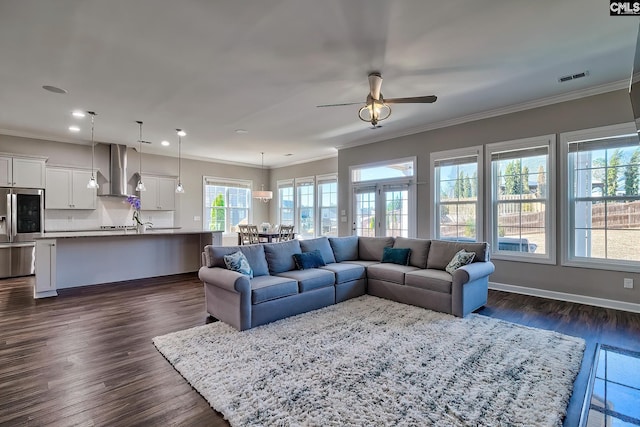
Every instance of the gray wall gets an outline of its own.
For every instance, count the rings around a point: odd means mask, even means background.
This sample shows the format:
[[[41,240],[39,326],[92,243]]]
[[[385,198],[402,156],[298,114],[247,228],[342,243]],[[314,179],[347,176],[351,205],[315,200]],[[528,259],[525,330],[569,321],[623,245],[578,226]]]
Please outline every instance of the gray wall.
[[[431,152],[550,134],[565,132],[633,121],[628,93],[623,90],[608,93],[458,125],[368,145],[340,150],[338,160],[339,184],[339,209],[350,209],[349,166],[417,155],[418,206],[417,235],[424,238],[432,237],[429,228],[429,215],[432,200],[429,182],[429,157]],[[495,260],[496,272],[490,278],[494,282],[634,303],[640,303],[640,274],[582,268],[563,267],[559,265],[560,255],[561,219],[558,200],[557,219],[557,265],[546,265]],[[636,289],[624,289],[622,285],[624,276],[634,278]],[[340,223],[340,235],[351,234],[349,223]],[[557,182],[556,194],[560,194],[559,154],[557,157]],[[485,236],[489,234],[485,228]],[[558,140],[558,155],[560,147]]]

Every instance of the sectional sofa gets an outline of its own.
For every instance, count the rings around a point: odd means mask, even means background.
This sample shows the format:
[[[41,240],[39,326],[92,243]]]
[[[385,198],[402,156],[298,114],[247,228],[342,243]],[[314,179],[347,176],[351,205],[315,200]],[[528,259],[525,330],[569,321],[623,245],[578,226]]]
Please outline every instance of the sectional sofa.
[[[205,246],[203,254],[203,264],[198,273],[204,284],[207,313],[241,331],[297,314],[317,309],[368,293],[372,295],[462,317],[484,305],[487,299],[488,279],[495,267],[489,260],[489,252],[487,243],[454,242],[434,240],[385,237],[348,237],[324,238],[242,246]],[[253,277],[227,268],[224,258],[239,251],[244,254],[251,268]],[[444,268],[461,249],[475,254],[473,261],[450,273]],[[319,267],[299,269],[295,262],[307,255],[320,256],[321,260]],[[384,248],[398,249],[409,257],[401,262],[381,262],[395,251]]]

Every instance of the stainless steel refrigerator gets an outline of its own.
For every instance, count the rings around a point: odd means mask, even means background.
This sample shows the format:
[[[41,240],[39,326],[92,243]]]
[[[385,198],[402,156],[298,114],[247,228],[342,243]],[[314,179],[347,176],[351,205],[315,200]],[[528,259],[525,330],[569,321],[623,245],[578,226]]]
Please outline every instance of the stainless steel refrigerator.
[[[35,238],[42,236],[44,228],[44,190],[40,189],[8,188],[0,188],[0,278],[21,276],[35,274]]]

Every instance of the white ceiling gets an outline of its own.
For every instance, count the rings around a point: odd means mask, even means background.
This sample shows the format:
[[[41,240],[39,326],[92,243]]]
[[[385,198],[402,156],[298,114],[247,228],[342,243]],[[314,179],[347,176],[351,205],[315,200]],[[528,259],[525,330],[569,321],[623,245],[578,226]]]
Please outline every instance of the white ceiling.
[[[96,140],[137,146],[138,128],[134,120],[144,120],[144,139],[154,142],[142,150],[177,156],[177,126],[189,132],[183,140],[184,156],[260,165],[260,152],[265,151],[265,165],[278,166],[336,155],[336,148],[372,142],[416,132],[472,115],[592,88],[596,91],[619,87],[630,75],[638,26],[637,17],[611,17],[603,0],[417,0],[395,1],[371,0],[243,0],[237,1],[173,0],[0,0],[0,133],[80,143],[91,138],[86,118],[78,135],[66,129],[77,121],[69,114],[73,109],[96,110]],[[391,117],[375,130],[357,118],[358,105],[330,108],[315,108],[321,104],[363,101],[368,93],[368,72],[380,71],[384,78],[382,93],[388,98],[437,94],[437,103],[394,105]],[[587,77],[560,85],[557,77],[589,70]],[[68,95],[53,94],[42,89],[43,84],[66,88]],[[160,147],[161,139],[169,139],[171,147]]]

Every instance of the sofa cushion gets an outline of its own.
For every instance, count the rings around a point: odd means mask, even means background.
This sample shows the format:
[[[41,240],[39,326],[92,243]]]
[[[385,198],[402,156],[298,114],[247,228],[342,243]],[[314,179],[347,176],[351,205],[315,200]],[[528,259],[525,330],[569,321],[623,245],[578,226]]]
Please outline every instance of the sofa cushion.
[[[462,249],[456,253],[450,261],[445,268],[445,271],[453,275],[454,272],[459,268],[472,262],[475,256],[475,252],[468,252]]]
[[[302,252],[310,252],[314,250],[319,250],[325,263],[325,264],[334,263],[336,262],[332,248],[328,238],[325,236],[317,238],[306,240],[301,240],[300,245]]]
[[[354,264],[356,264],[364,267],[367,268],[372,265],[375,265],[381,263],[378,261],[370,261],[358,260],[354,260],[352,261],[345,261],[345,263]]]
[[[394,237],[358,237],[358,260],[380,261],[382,258],[384,247],[392,247],[394,243]]]
[[[446,266],[456,253],[462,249],[464,249],[469,252],[475,252],[474,262],[478,262],[489,261],[489,253],[488,244],[485,242],[478,243],[460,242],[454,242],[438,240],[433,240],[432,239],[427,261],[427,268],[432,269],[445,270]]]
[[[269,270],[265,256],[265,251],[263,245],[257,244],[256,245],[234,246],[217,246],[207,245],[204,250],[206,263],[207,267],[217,267],[226,268],[226,264],[224,262],[224,256],[239,251],[243,253],[247,259],[253,271],[254,277],[261,276],[269,274]]]
[[[344,283],[355,280],[366,278],[365,269],[363,266],[348,262],[343,263],[337,263],[329,264],[319,268],[331,271],[335,274],[335,283],[338,284]]]
[[[296,281],[291,279],[275,276],[263,275],[265,276],[254,277],[250,282],[252,291],[251,292],[252,304],[258,304],[264,302],[297,294],[298,292],[298,285]]]
[[[335,282],[335,276],[333,272],[322,269],[309,269],[305,270],[296,270],[283,272],[278,274],[278,277],[283,277],[297,280],[299,292],[304,292],[328,286],[333,286]]]
[[[420,269],[415,271],[409,272],[405,275],[405,285],[422,289],[450,294],[452,285],[452,276],[445,271],[432,269]]]
[[[431,240],[423,239],[415,239],[411,238],[397,237],[392,248],[407,248],[411,249],[409,260],[409,265],[420,268],[426,268],[429,251],[431,243]]]
[[[382,263],[369,266],[367,269],[367,277],[370,279],[376,279],[403,285],[405,281],[405,274],[418,269],[417,267],[400,265],[389,263]]]
[[[245,256],[241,251],[237,251],[232,254],[226,255],[223,258],[227,269],[238,272],[247,276],[250,278],[253,278],[253,271],[249,264],[248,260]]]
[[[292,255],[302,253],[298,239],[290,241],[267,244],[264,244],[264,250],[270,274],[274,274],[297,269]]]
[[[330,237],[329,240],[331,247],[335,257],[336,262],[350,261],[359,259],[358,254],[358,250],[359,240],[358,236],[348,236],[344,237]]]
[[[400,265],[408,265],[411,249],[407,248],[398,248],[385,247],[383,250],[382,263],[392,263]]]
[[[300,254],[294,254],[293,256],[297,269],[301,270],[305,269],[316,268],[327,265],[326,264],[323,259],[322,255],[318,249],[308,252],[304,252]]]

